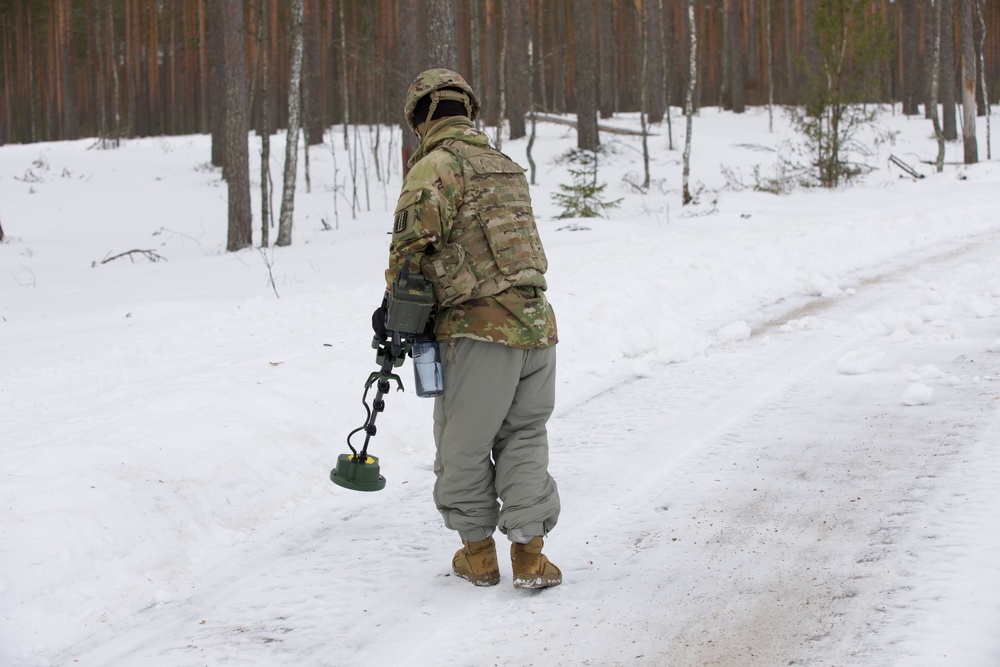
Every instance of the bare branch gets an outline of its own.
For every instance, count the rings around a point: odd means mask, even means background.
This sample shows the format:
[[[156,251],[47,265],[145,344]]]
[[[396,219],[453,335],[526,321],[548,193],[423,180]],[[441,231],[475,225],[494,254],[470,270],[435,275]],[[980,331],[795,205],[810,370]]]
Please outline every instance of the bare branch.
[[[133,263],[135,262],[135,254],[144,257],[152,263],[168,260],[153,250],[139,249],[133,249],[104,259],[99,264],[105,264],[122,257],[128,256]],[[91,266],[95,266],[99,263],[95,262]]]

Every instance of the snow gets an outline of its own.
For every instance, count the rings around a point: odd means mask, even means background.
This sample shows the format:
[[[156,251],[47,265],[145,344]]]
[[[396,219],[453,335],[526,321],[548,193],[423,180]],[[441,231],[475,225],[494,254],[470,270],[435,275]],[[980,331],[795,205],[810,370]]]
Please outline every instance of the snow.
[[[929,404],[934,392],[934,388],[919,382],[914,382],[908,386],[901,396],[901,402],[905,405],[911,406]]]
[[[549,292],[560,326],[558,400],[550,428],[552,473],[560,485],[564,512],[545,549],[564,572],[564,585],[543,592],[514,591],[507,568],[498,588],[475,588],[449,574],[457,543],[432,506],[431,402],[415,397],[409,361],[400,371],[407,391],[390,393],[371,446],[389,483],[381,493],[363,494],[333,486],[328,476],[349,432],[365,420],[360,393],[375,365],[368,317],[381,298],[391,212],[400,182],[396,141],[381,127],[377,165],[364,128],[357,217],[351,215],[352,182],[340,127],[311,152],[312,192],[300,177],[293,246],[225,254],[226,193],[203,136],[134,140],[113,151],[92,149],[92,140],[0,147],[0,215],[8,238],[0,247],[0,660],[5,665],[811,665],[992,666],[1000,663],[1000,353],[1000,169],[995,162],[960,167],[961,144],[948,145],[948,168],[939,175],[924,163],[937,153],[927,120],[888,114],[882,119],[899,137],[869,160],[878,169],[857,187],[776,196],[728,183],[722,169],[769,172],[791,136],[779,114],[774,134],[762,109],[739,116],[704,108],[694,122],[693,184],[699,203],[680,206],[680,151],[666,149],[666,128],[654,125],[651,190],[636,192],[639,141],[610,134],[599,171],[608,199],[625,198],[610,220],[562,220],[551,196],[570,178],[563,155],[576,144],[570,128],[540,123],[533,200],[550,263]],[[887,163],[890,150],[927,176],[915,182]],[[526,141],[504,141],[504,151],[526,166]],[[101,260],[132,249],[153,251],[166,262],[137,257]],[[675,118],[675,145],[683,146],[683,123]],[[636,116],[611,121],[637,128]]]

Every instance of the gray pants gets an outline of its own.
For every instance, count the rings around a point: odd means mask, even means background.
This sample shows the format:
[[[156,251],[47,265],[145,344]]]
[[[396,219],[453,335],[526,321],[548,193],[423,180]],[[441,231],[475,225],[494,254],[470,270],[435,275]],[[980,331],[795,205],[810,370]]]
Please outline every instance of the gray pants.
[[[434,500],[448,528],[458,531],[464,541],[479,541],[491,535],[498,526],[505,535],[512,530],[525,536],[545,535],[555,526],[560,508],[557,485],[548,472],[547,421],[554,408],[556,358],[555,347],[527,350],[465,338],[441,341],[445,394],[435,399],[434,430],[436,445]]]

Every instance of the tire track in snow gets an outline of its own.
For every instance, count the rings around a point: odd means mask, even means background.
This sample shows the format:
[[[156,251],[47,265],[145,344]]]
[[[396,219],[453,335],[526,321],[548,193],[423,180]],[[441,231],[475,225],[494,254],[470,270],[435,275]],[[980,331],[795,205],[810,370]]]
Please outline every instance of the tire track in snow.
[[[750,490],[724,488],[689,514],[700,519],[686,529],[696,534],[706,513],[724,526],[711,539],[721,548],[752,544],[761,520],[776,524],[775,530],[800,535],[816,533],[820,528],[801,524],[800,515],[808,516],[841,539],[857,539],[859,530],[868,537],[866,551],[859,557],[840,553],[844,583],[809,575],[828,568],[829,553],[813,545],[777,544],[758,550],[773,557],[791,551],[792,572],[763,575],[765,585],[749,587],[755,594],[728,599],[721,593],[708,610],[694,613],[690,623],[668,643],[678,648],[658,654],[662,664],[809,664],[831,655],[867,660],[880,652],[847,646],[880,625],[858,611],[878,610],[886,596],[907,584],[877,582],[884,559],[894,551],[899,535],[913,530],[906,520],[933,490],[939,471],[955,464],[955,452],[969,446],[985,398],[971,384],[960,399],[952,399],[941,423],[911,424],[912,414],[898,404],[898,392],[878,398],[886,407],[876,409],[850,396],[851,378],[838,377],[818,383],[809,379],[816,365],[786,383],[779,401],[758,403],[758,411],[720,438],[711,438],[688,473],[716,473],[720,485],[725,482],[725,457],[732,456],[745,465],[751,455],[770,466],[760,484],[775,487],[757,499],[743,499]],[[842,420],[857,419],[862,413],[877,432],[859,445],[850,441],[839,443],[840,453],[812,445],[803,452],[780,442],[798,432],[797,442],[807,442],[823,433],[822,415],[815,413],[816,406],[834,406]],[[739,572],[744,581],[763,578],[751,565],[735,562],[728,554],[693,550],[690,559],[716,561]],[[840,470],[846,465],[886,465],[888,461],[897,476],[884,492],[881,479],[869,480],[858,470]],[[823,503],[812,507],[801,501],[786,510],[776,498],[788,503],[788,490],[799,487],[823,494]],[[830,308],[851,311],[876,305],[855,300],[838,300]],[[838,628],[837,618],[847,618],[866,629]],[[681,562],[680,579],[692,580],[692,569]],[[923,441],[917,455],[906,438]],[[798,608],[783,602],[791,597],[803,601]],[[881,507],[893,507],[886,520],[880,516]],[[796,657],[795,637],[806,647]],[[863,496],[852,497],[862,481]],[[947,253],[946,260],[960,257],[963,253]],[[934,434],[949,433],[940,444]],[[770,515],[760,511],[765,504],[772,508]],[[827,592],[817,595],[816,587],[822,585]],[[842,390],[823,390],[843,384]],[[996,360],[986,371],[996,371]],[[774,486],[784,477],[784,487]],[[645,599],[635,605],[645,609]],[[821,361],[835,358],[829,353]],[[961,437],[964,423],[967,437]]]

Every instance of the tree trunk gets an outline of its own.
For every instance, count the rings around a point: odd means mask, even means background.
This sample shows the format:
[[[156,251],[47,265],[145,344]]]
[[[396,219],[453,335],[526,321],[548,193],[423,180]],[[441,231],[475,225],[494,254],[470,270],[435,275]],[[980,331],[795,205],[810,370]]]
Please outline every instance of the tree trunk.
[[[731,6],[735,0],[722,0],[722,52],[721,56],[722,64],[722,79],[719,94],[719,106],[725,110],[732,110],[732,61],[733,51],[731,47],[732,37],[734,30],[731,19],[732,15]]]
[[[149,55],[146,61],[145,86],[144,86],[147,123],[147,133],[151,136],[163,134],[163,106],[160,91],[159,65],[164,52],[159,44],[157,3],[152,0],[147,0],[146,4],[148,21],[148,40],[143,46]]]
[[[973,27],[975,51],[975,57],[979,74],[977,78],[977,115],[982,116],[987,115],[986,82],[984,67],[985,24],[981,7],[983,0],[976,0],[973,9]]]
[[[568,33],[567,18],[567,10],[573,11],[572,5],[579,0],[550,0],[546,5],[554,16],[555,39],[545,42],[550,45],[551,54],[553,58],[551,96],[551,103],[546,110],[557,113],[565,113],[567,109],[567,83],[565,74],[567,70],[567,51],[569,47],[563,40]],[[543,17],[550,12],[543,11]]]
[[[760,104],[761,98],[759,94],[760,87],[759,40],[759,23],[758,14],[761,10],[758,6],[758,2],[745,2],[741,1],[738,5],[738,15],[742,14],[742,20],[744,28],[740,45],[740,52],[744,56],[740,64],[741,69],[740,76],[742,82],[741,93],[744,106],[747,100],[747,90],[756,92],[756,97],[750,102]],[[767,0],[764,1],[763,5],[767,5]]]
[[[223,94],[225,102],[224,115],[225,119],[224,128],[225,141],[224,166],[228,188],[228,226],[227,251],[234,251],[252,245],[252,216],[249,179],[248,135],[249,129],[244,32],[244,13],[243,0],[220,0],[224,36],[223,55]]]
[[[593,29],[593,0],[572,0],[574,29],[575,97],[578,122],[577,130],[578,138],[578,149],[596,152],[599,146],[599,140],[597,124],[596,75]]]
[[[60,68],[62,80],[60,87],[63,93],[61,122],[62,128],[62,138],[67,139],[75,139],[78,135],[78,123],[76,109],[75,66],[74,46],[72,36],[72,11],[69,0],[59,0],[58,8]]]
[[[459,63],[457,43],[457,30],[453,0],[427,0],[427,11],[428,39],[424,46],[430,50],[430,66],[436,68],[441,67],[455,70],[459,69]]]
[[[975,9],[978,29],[977,58],[980,73],[979,82],[982,96],[981,105],[982,115],[986,116],[986,139],[987,160],[992,160],[991,147],[991,112],[989,104],[989,94],[986,77],[985,52],[986,25],[984,17],[984,0],[977,0]]]
[[[765,15],[766,27],[767,71],[768,103],[769,132],[773,132],[774,81],[774,57],[773,40],[772,17],[772,0],[766,0],[765,7],[766,17]]]
[[[417,138],[407,125],[402,115],[402,101],[410,84],[423,69],[422,50],[418,42],[419,38],[418,31],[406,29],[406,26],[420,25],[418,14],[417,0],[398,0],[400,15],[400,24],[402,28],[400,36],[400,49],[402,57],[400,61],[400,77],[397,84],[396,99],[401,100],[397,107],[402,131],[402,172],[405,177],[408,170],[407,164],[410,157],[416,150],[418,146]]]
[[[668,22],[668,15],[664,4],[665,0],[658,0],[660,7],[661,22],[659,27],[660,35],[662,60],[661,64],[662,70],[662,86],[665,110],[668,139],[668,149],[673,151],[673,137],[671,104],[672,100],[671,89],[674,76],[674,62],[672,41],[667,39],[667,26],[672,24],[672,17]],[[672,7],[669,16],[673,16]],[[674,32],[670,32],[671,38]]]
[[[0,41],[0,57],[3,61],[3,86],[4,116],[0,117],[6,119],[6,123],[0,123],[4,133],[0,133],[0,144],[13,142],[15,120],[13,108],[11,89],[13,85],[11,67],[12,58],[10,54],[11,31],[5,20],[0,26],[2,37]]]
[[[269,67],[270,51],[267,0],[259,0],[260,64],[261,161],[261,248],[269,247],[269,227],[271,215],[270,202],[270,137],[271,131],[269,105],[270,96]]]
[[[351,121],[350,95],[349,94],[350,86],[347,63],[347,48],[344,6],[347,0],[340,0],[340,29],[342,88],[343,92],[342,96],[343,110],[342,116],[343,120],[343,133],[345,148],[348,144],[348,126]],[[296,48],[295,43],[300,30],[294,26],[295,20],[293,16],[292,38],[293,44],[293,63],[296,57],[294,53]],[[299,54],[298,77],[299,81],[296,85],[301,86],[302,54]],[[291,110],[291,91],[289,97],[289,110]],[[286,180],[287,178],[287,158],[286,160]],[[293,15],[296,14],[293,4]],[[292,71],[296,69],[293,64]],[[296,107],[300,103],[296,102]]]
[[[199,126],[200,132],[205,133],[209,132],[213,129],[210,125],[209,85],[211,76],[209,64],[209,53],[210,47],[206,30],[206,9],[205,4],[208,0],[197,0],[198,11],[199,45],[198,55],[200,87],[200,103]],[[213,152],[212,164],[217,164]]]
[[[655,27],[647,20],[643,20],[640,27],[641,32],[642,62],[640,72],[640,123],[642,135],[642,148],[644,171],[644,178],[642,186],[643,191],[648,190],[650,183],[647,119],[648,91],[648,69],[650,53],[649,34]]]
[[[548,55],[545,50],[545,40],[544,17],[546,15],[536,3],[536,13],[537,21],[535,21],[537,38],[534,42],[534,54],[536,65],[534,72],[534,76],[536,80],[536,88],[532,93],[533,97],[532,112],[541,109],[547,109],[548,102],[547,69]]]
[[[319,13],[318,0],[305,0],[305,10],[304,65],[302,89],[303,93],[303,117],[302,122],[308,145],[322,144],[325,120],[323,116],[323,86],[321,60],[321,23]]]
[[[978,162],[978,148],[976,134],[976,117],[977,113],[976,88],[976,65],[973,26],[974,0],[958,0],[960,9],[960,59],[962,90],[962,122],[964,150],[964,164],[973,164]]]
[[[509,0],[505,5],[505,11],[508,15],[506,22],[509,42],[507,50],[507,74],[506,79],[507,99],[510,139],[515,140],[526,136],[525,118],[528,110],[528,101],[530,81],[530,63],[528,59],[528,0]]]
[[[919,79],[919,54],[918,50],[919,42],[919,30],[916,0],[908,0],[900,3],[902,15],[903,77],[903,114],[908,115],[916,115],[919,111],[920,92]]]
[[[279,222],[277,246],[286,246],[291,244],[295,192],[297,172],[297,158],[298,138],[301,121],[301,90],[304,53],[304,0],[291,0],[291,27],[292,51],[288,98],[288,131],[286,139],[286,147],[283,192]]]
[[[794,99],[793,92],[796,88],[796,73],[794,65],[794,37],[795,33],[793,29],[792,20],[791,0],[784,0],[783,5],[784,12],[783,16],[784,22],[785,38],[784,42],[785,50],[785,99],[788,100]]]
[[[528,111],[530,115],[530,131],[526,148],[526,156],[529,163],[530,185],[535,186],[536,165],[532,155],[532,150],[536,137],[536,110],[535,93],[536,62],[535,42],[531,35],[531,8],[529,3],[527,7],[528,15],[528,71],[527,75],[528,81]]]
[[[954,0],[940,0],[941,10],[939,83],[939,97],[942,108],[942,127],[943,135],[946,141],[954,141],[958,139],[956,112],[956,85],[955,42],[953,7]]]
[[[205,0],[207,16],[207,40],[209,83],[209,119],[212,139],[211,154],[211,164],[223,168],[223,177],[226,177],[224,165],[224,123],[225,119],[224,104],[223,64],[224,34],[222,10],[224,3],[220,0]]]
[[[922,32],[924,37],[923,52],[923,60],[921,64],[922,94],[922,98],[924,105],[924,114],[926,119],[932,120],[931,106],[937,103],[937,99],[932,97],[932,82],[933,74],[932,69],[934,61],[934,48],[935,32],[934,23],[936,11],[935,0],[922,0],[920,9],[923,17],[923,28]]]
[[[745,77],[746,56],[742,41],[740,2],[736,0],[730,0],[729,16],[730,38],[727,50],[730,61],[730,81],[732,110],[736,113],[744,113],[746,108]]]
[[[663,45],[661,39],[660,27],[662,22],[662,18],[659,1],[654,0],[643,1],[643,43],[645,66],[646,70],[641,82],[646,96],[646,111],[650,123],[661,123],[664,115],[662,56]]]
[[[168,98],[163,105],[165,122],[164,131],[172,135],[176,135],[184,132],[184,112],[187,106],[181,102],[181,96],[179,88],[179,71],[181,56],[181,52],[178,27],[178,23],[181,19],[181,11],[170,12],[167,18],[170,26],[169,45],[170,52]]]
[[[471,71],[466,79],[480,98],[481,103],[483,102],[482,67],[481,63],[484,40],[482,38],[482,23],[481,14],[486,3],[472,2],[469,6],[469,26],[471,42]],[[476,126],[480,127],[481,119],[477,119]]]
[[[697,34],[695,16],[694,0],[687,0],[687,7],[690,43],[689,62],[689,76],[688,87],[685,101],[686,131],[685,147],[683,157],[683,187],[682,200],[684,205],[691,203],[693,199],[690,193],[689,181],[690,175],[690,159],[692,143],[692,131],[694,108],[694,98],[697,82],[697,65],[698,61],[697,46]]]
[[[932,48],[931,67],[931,81],[930,98],[931,102],[929,109],[938,146],[938,155],[936,161],[936,169],[938,173],[942,172],[945,154],[945,141],[939,118],[937,99],[939,91],[940,69],[941,37],[942,1],[938,0],[933,10]]]
[[[499,18],[500,25],[499,56],[496,60],[499,64],[498,69],[498,82],[499,102],[496,126],[497,126],[495,145],[498,150],[502,150],[504,117],[507,113],[506,67],[508,39],[507,16],[508,12],[502,4],[498,4],[500,17]]]
[[[101,10],[100,3],[96,3],[92,8],[93,25],[90,30],[93,36],[96,63],[95,72],[95,92],[97,112],[97,134],[101,144],[105,143],[108,135],[106,105],[106,63],[109,59],[105,57],[106,42],[103,36],[103,23],[101,19]]]
[[[599,71],[599,81],[598,89],[600,117],[604,119],[611,118],[615,110],[614,105],[614,69],[617,58],[617,43],[613,31],[613,14],[616,10],[613,2],[598,1],[599,17],[598,31]]]

